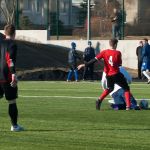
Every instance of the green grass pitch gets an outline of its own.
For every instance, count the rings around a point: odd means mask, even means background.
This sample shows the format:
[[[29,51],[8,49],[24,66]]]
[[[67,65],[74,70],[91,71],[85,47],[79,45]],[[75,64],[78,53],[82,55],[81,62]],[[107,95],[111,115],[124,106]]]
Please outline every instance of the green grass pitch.
[[[19,114],[19,123],[25,127],[26,131],[17,133],[10,132],[10,121],[7,114],[7,103],[4,99],[0,100],[0,150],[150,150],[150,111],[115,111],[111,110],[106,99],[102,105],[102,111],[95,111],[95,101],[101,92],[100,83],[98,82],[81,82],[77,83],[55,82],[19,82],[19,94],[20,96],[18,100]],[[135,83],[131,85],[132,94],[138,99],[150,99],[150,86],[143,83]]]

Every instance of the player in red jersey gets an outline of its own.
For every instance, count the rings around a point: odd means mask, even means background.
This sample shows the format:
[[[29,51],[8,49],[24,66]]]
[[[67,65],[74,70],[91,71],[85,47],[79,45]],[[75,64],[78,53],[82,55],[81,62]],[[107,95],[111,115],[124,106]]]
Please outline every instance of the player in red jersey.
[[[104,72],[106,73],[107,83],[108,88],[103,92],[96,102],[96,109],[99,110],[102,102],[107,95],[111,92],[112,92],[114,88],[114,84],[117,84],[124,89],[125,93],[126,105],[126,110],[129,110],[131,105],[130,98],[130,89],[126,80],[124,76],[119,70],[119,66],[123,65],[122,64],[121,52],[117,50],[116,50],[118,42],[118,40],[116,39],[111,39],[109,42],[109,44],[111,48],[103,51],[98,54],[95,58],[85,64],[82,64],[78,66],[78,69],[82,69],[81,68],[89,65],[96,62],[101,59],[105,60],[104,61]]]

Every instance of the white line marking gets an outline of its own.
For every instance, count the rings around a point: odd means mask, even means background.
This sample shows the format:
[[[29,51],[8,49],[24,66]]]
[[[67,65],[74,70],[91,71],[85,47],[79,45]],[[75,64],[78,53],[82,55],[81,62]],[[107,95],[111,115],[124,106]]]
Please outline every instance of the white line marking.
[[[96,90],[103,90],[101,88],[97,88],[93,89],[95,88],[89,89],[78,89],[76,88],[72,89],[74,88],[70,89],[54,89],[48,88],[50,89],[18,89],[21,91],[55,91],[53,90],[57,91],[55,90],[62,91],[75,91],[73,90],[80,91],[90,91],[93,90],[91,91]],[[144,90],[148,88],[146,87],[144,88],[131,88],[131,90]]]
[[[96,99],[99,97],[83,97],[69,96],[31,96],[19,95],[19,97],[26,98],[63,98],[72,99],[70,98],[75,99]],[[112,98],[106,98],[104,99],[108,99],[108,100]],[[143,99],[143,98],[139,99],[135,99],[137,100],[139,100]],[[144,99],[149,100],[150,100],[150,99],[144,98]]]
[[[38,84],[42,83],[46,84],[44,83],[51,84],[57,84],[55,83],[64,84],[69,84],[67,85],[72,84],[101,84],[101,81],[97,81],[91,82],[88,81],[84,82],[80,81],[82,82],[69,82],[69,83],[65,81],[30,81],[32,82],[28,81],[20,81],[20,84]],[[130,85],[147,85],[146,82],[134,82]]]

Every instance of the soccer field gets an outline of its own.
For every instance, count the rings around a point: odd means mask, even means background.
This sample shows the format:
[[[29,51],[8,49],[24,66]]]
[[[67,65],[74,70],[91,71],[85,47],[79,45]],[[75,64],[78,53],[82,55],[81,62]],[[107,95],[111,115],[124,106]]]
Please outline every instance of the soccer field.
[[[19,123],[27,130],[19,133],[10,132],[10,122],[7,113],[7,103],[3,98],[0,102],[0,149],[3,150],[150,150],[150,111],[117,111],[111,110],[107,101],[109,97],[106,99],[102,105],[102,111],[95,111],[95,101],[101,92],[100,83],[98,82],[81,82],[77,83],[57,82],[44,82],[19,82],[19,97],[18,101],[19,113]],[[150,99],[150,85],[143,83],[134,83],[131,87],[132,92],[136,99]]]

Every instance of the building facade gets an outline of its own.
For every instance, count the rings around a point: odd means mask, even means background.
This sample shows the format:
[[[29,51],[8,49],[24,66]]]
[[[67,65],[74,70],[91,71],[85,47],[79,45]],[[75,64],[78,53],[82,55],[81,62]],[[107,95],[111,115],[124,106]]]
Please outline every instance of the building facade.
[[[150,35],[150,27],[149,29],[150,24],[150,20],[149,18],[150,14],[150,10],[149,6],[150,2],[149,0],[124,0],[125,4],[126,19],[127,25],[127,29],[128,33],[132,34],[143,35]]]
[[[72,0],[41,0],[21,0],[23,1],[22,6],[22,11],[23,15],[28,16],[31,21],[35,24],[45,24],[48,20],[50,23],[50,14],[53,13],[57,13],[57,7],[59,7],[59,18],[63,23],[65,25],[70,25],[71,23],[71,12]],[[49,19],[48,17],[49,15]]]

